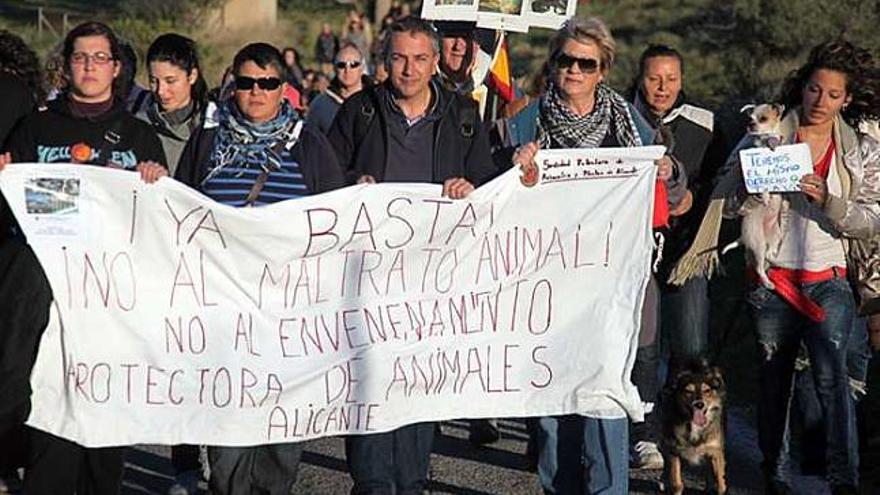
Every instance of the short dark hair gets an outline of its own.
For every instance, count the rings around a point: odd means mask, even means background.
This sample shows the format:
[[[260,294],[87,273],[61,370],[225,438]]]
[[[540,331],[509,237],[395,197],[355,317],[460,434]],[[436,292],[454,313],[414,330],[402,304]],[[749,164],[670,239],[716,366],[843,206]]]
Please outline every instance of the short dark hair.
[[[65,70],[69,70],[75,42],[78,38],[94,36],[102,36],[109,42],[112,59],[124,65],[122,46],[120,40],[109,26],[103,23],[95,21],[90,21],[80,24],[69,31],[64,40],[62,52],[65,64]],[[113,86],[113,98],[117,100],[125,100],[128,95],[128,90],[127,83],[123,74],[125,70],[120,70],[119,75],[114,79]]]
[[[267,43],[259,42],[249,44],[243,48],[235,55],[232,66],[234,75],[238,75],[241,67],[245,63],[249,61],[253,62],[261,68],[273,67],[277,70],[281,79],[285,81],[288,79],[286,67],[281,52],[275,47]]]
[[[181,69],[187,74],[191,74],[193,70],[197,70],[197,78],[192,87],[192,98],[198,108],[202,108],[207,100],[208,88],[200,66],[200,61],[197,51],[196,43],[191,39],[176,33],[166,33],[156,38],[147,50],[146,62],[148,66],[152,62],[167,62]]]
[[[783,85],[780,100],[788,109],[801,105],[804,87],[811,76],[817,71],[823,69],[839,72],[845,75],[847,80],[846,89],[851,101],[841,112],[842,118],[851,125],[856,126],[863,121],[880,119],[880,73],[875,60],[869,51],[857,46],[842,38],[838,38],[821,44],[812,49],[805,64],[798,69],[790,73]]]
[[[383,40],[382,52],[383,58],[387,64],[390,54],[391,44],[393,35],[397,33],[422,34],[426,35],[431,41],[434,54],[439,54],[441,41],[439,33],[429,21],[413,16],[408,16],[394,22],[388,27],[388,31]]]
[[[661,44],[651,44],[641,54],[639,61],[639,72],[638,79],[641,79],[644,75],[646,67],[647,61],[653,58],[662,57],[669,57],[678,60],[682,73],[684,73],[684,61],[682,55],[677,49]]]
[[[629,88],[627,94],[632,97],[643,92],[642,84],[648,60],[659,57],[669,57],[678,60],[682,75],[684,72],[684,61],[682,55],[677,49],[661,44],[650,44],[641,54],[639,60],[639,70]],[[685,94],[683,88],[681,94]]]

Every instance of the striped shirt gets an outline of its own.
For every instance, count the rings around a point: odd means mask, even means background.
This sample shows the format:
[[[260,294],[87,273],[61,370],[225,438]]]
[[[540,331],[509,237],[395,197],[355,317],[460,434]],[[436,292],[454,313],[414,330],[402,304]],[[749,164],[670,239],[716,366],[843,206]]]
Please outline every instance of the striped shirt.
[[[245,168],[233,164],[229,164],[216,173],[202,185],[203,192],[211,198],[220,203],[237,207],[243,207],[251,190],[257,179],[262,172],[262,168],[255,166]],[[273,171],[269,174],[266,183],[252,206],[260,206],[285,200],[299,198],[310,194],[303,177],[300,164],[292,158],[290,151],[284,150],[281,154],[281,169]]]

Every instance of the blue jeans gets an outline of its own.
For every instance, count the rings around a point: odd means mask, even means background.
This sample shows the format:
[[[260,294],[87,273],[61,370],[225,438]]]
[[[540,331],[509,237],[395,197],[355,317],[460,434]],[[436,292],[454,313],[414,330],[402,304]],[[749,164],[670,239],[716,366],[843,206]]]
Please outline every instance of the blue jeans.
[[[427,478],[436,422],[424,422],[405,426],[388,432],[348,436],[345,440],[346,456],[349,470],[354,482],[351,495],[421,495],[427,487]]]
[[[790,414],[801,423],[801,469],[807,474],[824,472],[825,456],[824,420],[822,407],[816,390],[816,386],[811,369],[807,368],[796,372]],[[846,357],[846,366],[849,381],[858,383],[863,387],[866,381],[870,353],[866,318],[855,318],[852,333],[848,339]],[[854,402],[853,415],[862,392],[850,387],[851,398]],[[783,454],[787,455],[791,445],[785,445]],[[859,444],[856,438],[851,440],[854,446]]]
[[[795,361],[801,341],[806,345],[817,395],[825,416],[824,431],[828,482],[832,485],[858,485],[858,458],[853,407],[849,392],[846,364],[847,344],[854,325],[855,307],[852,291],[845,279],[836,278],[831,280],[801,286],[801,290],[826,311],[826,318],[821,324],[809,320],[776,294],[761,286],[748,293],[748,301],[755,320],[759,347],[760,398],[758,412],[759,443],[763,456],[762,466],[768,479],[785,484],[791,482],[786,448]]]
[[[538,474],[545,494],[627,495],[628,491],[629,462],[628,447],[628,418],[604,419],[567,415],[539,418],[537,431],[538,457]]]

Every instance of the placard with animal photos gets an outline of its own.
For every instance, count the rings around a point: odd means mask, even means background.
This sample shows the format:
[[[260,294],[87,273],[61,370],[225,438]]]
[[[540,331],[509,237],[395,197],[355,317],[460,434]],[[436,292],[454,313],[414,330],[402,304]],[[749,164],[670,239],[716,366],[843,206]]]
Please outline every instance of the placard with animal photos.
[[[577,0],[423,0],[422,17],[426,19],[476,21],[478,27],[508,31],[527,32],[532,26],[553,29],[561,27],[565,20],[575,15],[577,6]]]

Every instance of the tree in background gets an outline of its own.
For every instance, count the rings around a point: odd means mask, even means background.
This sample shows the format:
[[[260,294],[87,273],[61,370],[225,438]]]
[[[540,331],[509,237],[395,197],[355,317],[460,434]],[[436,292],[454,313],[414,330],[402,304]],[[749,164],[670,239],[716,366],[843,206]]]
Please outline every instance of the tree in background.
[[[685,57],[688,94],[695,100],[716,107],[729,100],[766,100],[775,97],[781,82],[788,72],[796,68],[813,46],[825,40],[842,35],[878,54],[880,50],[880,0],[733,0],[722,2],[715,0],[596,0],[578,7],[578,15],[598,15],[608,22],[618,44],[618,58],[610,83],[620,90],[628,87],[637,71],[638,54],[650,43],[661,43],[676,47]],[[514,68],[517,74],[537,71],[539,61],[545,54],[548,31],[535,29],[526,37],[514,37],[514,59],[522,62]]]

